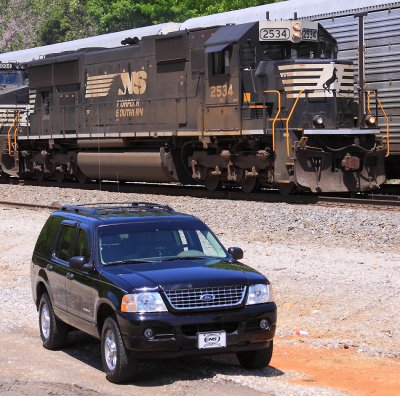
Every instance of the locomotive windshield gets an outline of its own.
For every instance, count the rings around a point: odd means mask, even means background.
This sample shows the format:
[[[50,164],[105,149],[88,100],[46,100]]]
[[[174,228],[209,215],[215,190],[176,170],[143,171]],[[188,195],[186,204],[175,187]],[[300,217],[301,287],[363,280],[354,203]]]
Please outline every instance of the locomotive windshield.
[[[23,82],[21,80],[21,76],[20,72],[16,71],[0,71],[0,85],[19,85]]]
[[[260,44],[260,51],[259,60],[279,60],[296,59],[301,58],[301,59],[324,58],[335,58],[335,46],[329,43],[324,43],[302,42],[298,43],[284,42],[286,43],[278,42],[266,42]]]
[[[299,43],[285,42],[261,42],[258,47],[253,46],[247,43],[241,48],[241,60],[242,66],[246,67],[255,68],[257,63],[261,61],[276,60],[305,59],[311,59],[315,58],[320,59],[337,59],[337,46],[332,42],[327,41],[313,42],[308,42],[304,41]]]

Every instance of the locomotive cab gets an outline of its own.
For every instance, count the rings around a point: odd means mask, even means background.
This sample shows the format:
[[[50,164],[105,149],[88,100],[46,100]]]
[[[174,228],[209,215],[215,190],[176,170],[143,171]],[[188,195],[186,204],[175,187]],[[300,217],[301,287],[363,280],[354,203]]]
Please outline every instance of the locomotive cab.
[[[358,104],[355,100],[353,63],[349,61],[337,60],[337,45],[335,40],[322,26],[315,22],[293,20],[295,21],[269,21],[259,22],[258,38],[250,37],[245,40],[241,47],[242,91],[242,115],[244,128],[256,129],[262,118],[262,131],[264,135],[271,136],[271,145],[274,157],[274,182],[282,191],[287,192],[294,188],[316,192],[333,191],[360,191],[373,189],[384,182],[384,151],[376,121],[368,124],[358,118]],[[377,119],[377,114],[368,115],[372,121]]]

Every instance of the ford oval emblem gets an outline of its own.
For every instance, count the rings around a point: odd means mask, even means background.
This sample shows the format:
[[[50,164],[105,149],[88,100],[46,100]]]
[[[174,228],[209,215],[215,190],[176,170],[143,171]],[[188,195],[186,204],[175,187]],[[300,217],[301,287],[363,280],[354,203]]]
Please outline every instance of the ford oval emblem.
[[[200,300],[206,302],[207,302],[211,301],[215,299],[215,295],[213,294],[204,294],[200,296]]]

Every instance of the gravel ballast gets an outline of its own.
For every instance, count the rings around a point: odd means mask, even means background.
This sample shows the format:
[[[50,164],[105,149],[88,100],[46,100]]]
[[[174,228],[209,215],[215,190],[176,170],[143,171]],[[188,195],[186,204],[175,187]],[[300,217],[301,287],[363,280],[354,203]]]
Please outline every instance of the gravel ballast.
[[[178,211],[195,215],[207,223],[226,246],[241,246],[245,252],[243,261],[266,275],[273,284],[278,310],[277,342],[297,342],[297,338],[289,336],[300,330],[304,335],[302,341],[313,346],[325,346],[329,348],[353,348],[362,354],[400,358],[400,317],[397,312],[400,305],[400,250],[398,230],[400,222],[400,211],[373,210],[366,208],[331,207],[238,201],[199,199],[195,198],[131,194],[52,188],[0,185],[1,201],[6,201],[45,205],[55,205],[79,203],[147,201],[168,204]],[[37,336],[37,314],[32,302],[30,286],[29,265],[34,243],[50,211],[0,207],[1,224],[0,233],[3,243],[0,255],[0,296],[2,303],[0,310],[0,326],[7,332],[22,332]],[[235,382],[262,392],[270,391],[274,394],[299,394],[310,389],[294,388],[283,379],[247,376],[241,376],[241,369],[237,368],[238,376],[215,369],[213,380]],[[327,390],[312,388],[318,394],[335,394]],[[16,304],[22,309],[15,313]]]

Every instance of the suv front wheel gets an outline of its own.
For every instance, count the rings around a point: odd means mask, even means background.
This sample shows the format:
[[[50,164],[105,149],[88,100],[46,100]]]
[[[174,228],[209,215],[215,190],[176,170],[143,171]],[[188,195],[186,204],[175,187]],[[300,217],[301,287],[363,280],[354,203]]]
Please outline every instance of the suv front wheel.
[[[68,335],[68,325],[56,317],[54,313],[50,299],[47,293],[44,293],[41,297],[39,308],[39,322],[40,334],[42,341],[44,347],[51,350],[63,347],[66,344]]]
[[[108,317],[105,321],[102,329],[101,344],[101,352],[103,364],[107,379],[111,382],[116,383],[126,382],[134,378],[137,368],[137,362],[125,347],[123,343],[122,337],[117,323],[113,317]]]
[[[237,352],[237,357],[242,367],[249,369],[260,369],[268,366],[271,360],[273,351],[273,341],[271,340],[268,347],[266,348],[255,350]]]

